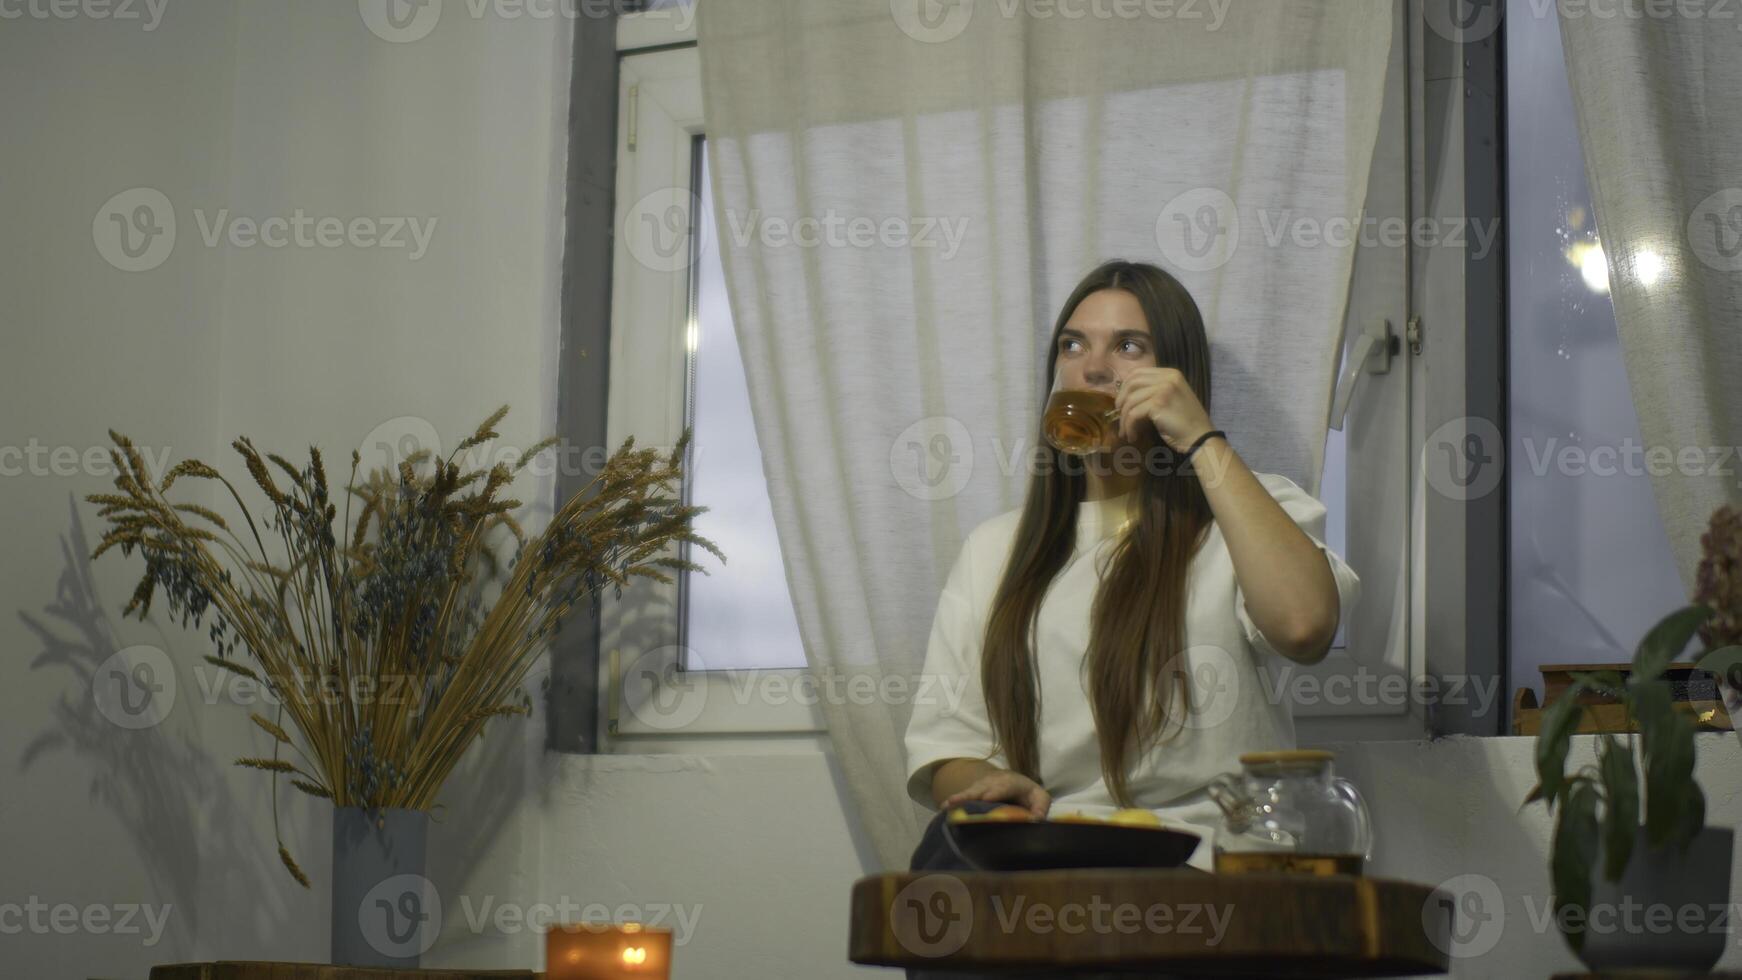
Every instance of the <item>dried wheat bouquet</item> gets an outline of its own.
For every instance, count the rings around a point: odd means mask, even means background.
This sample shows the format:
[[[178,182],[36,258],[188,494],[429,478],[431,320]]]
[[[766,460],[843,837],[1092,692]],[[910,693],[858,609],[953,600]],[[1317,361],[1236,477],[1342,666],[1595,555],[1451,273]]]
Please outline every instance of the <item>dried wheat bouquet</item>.
[[[239,758],[236,764],[262,769],[294,786],[343,807],[430,809],[449,773],[491,718],[530,710],[521,683],[570,609],[609,583],[618,593],[636,575],[670,583],[670,572],[706,569],[670,551],[680,541],[698,545],[725,561],[716,545],[693,531],[692,518],[707,508],[681,504],[681,463],[690,432],[666,455],[625,441],[591,482],[559,508],[543,531],[529,538],[513,514],[522,502],[498,497],[520,469],[557,440],[543,440],[509,466],[464,470],[454,458],[499,436],[494,427],[509,411],[504,405],[444,460],[423,450],[358,480],[359,453],[353,450],[342,524],[316,447],[301,470],[276,454],[261,455],[245,436],[232,443],[268,505],[257,522],[234,483],[195,458],[176,463],[157,484],[131,440],[111,430],[118,493],[90,495],[109,524],[92,559],[115,547],[144,557],[146,572],[124,610],[144,620],[159,589],[184,624],[206,621],[217,652],[207,663],[265,686],[277,716],[251,715],[276,744],[272,758]],[[236,503],[242,527],[197,503],[171,503],[166,494],[183,477],[218,481]],[[504,570],[490,543],[505,531],[518,543]],[[278,835],[281,859],[300,883],[309,885]],[[501,588],[487,605],[487,586],[499,582]]]

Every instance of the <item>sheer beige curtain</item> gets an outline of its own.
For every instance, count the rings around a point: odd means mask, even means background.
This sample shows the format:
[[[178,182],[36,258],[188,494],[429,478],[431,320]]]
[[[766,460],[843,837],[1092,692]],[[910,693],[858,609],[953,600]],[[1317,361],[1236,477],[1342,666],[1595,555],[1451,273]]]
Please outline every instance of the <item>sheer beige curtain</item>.
[[[1245,0],[1198,4],[1071,4],[706,0],[697,6],[705,117],[722,259],[789,584],[810,666],[845,679],[822,705],[855,808],[885,867],[904,867],[926,816],[904,795],[903,729],[917,699],[955,697],[948,680],[917,677],[940,587],[968,529],[1020,501],[1043,388],[1044,344],[1063,298],[1082,275],[1106,257],[1150,260],[1177,274],[1200,302],[1214,343],[1212,416],[1251,466],[1316,488],[1353,252],[1349,222],[1359,218],[1380,111],[1392,18],[1386,0]]]
[[[1702,535],[1714,508],[1741,503],[1742,464],[1724,454],[1742,440],[1742,35],[1734,21],[1698,7],[1677,5],[1658,16],[1602,15],[1570,6],[1560,13],[1561,34],[1598,233],[1608,265],[1609,284],[1632,397],[1649,454],[1667,453],[1668,464],[1651,464],[1654,493],[1685,586],[1692,594]]]

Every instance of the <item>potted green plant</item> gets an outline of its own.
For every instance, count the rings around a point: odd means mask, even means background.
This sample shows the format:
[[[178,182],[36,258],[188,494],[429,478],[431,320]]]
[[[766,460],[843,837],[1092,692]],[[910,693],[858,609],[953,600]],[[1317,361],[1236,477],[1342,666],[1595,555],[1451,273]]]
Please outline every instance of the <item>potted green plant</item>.
[[[1556,817],[1550,856],[1555,921],[1570,948],[1592,969],[1673,968],[1705,972],[1722,956],[1727,933],[1713,926],[1712,908],[1728,908],[1733,829],[1705,825],[1706,796],[1694,777],[1696,724],[1689,712],[1676,709],[1673,688],[1664,673],[1697,634],[1707,647],[1693,663],[1718,675],[1727,703],[1734,702],[1734,686],[1726,681],[1742,662],[1736,589],[1742,578],[1731,579],[1742,555],[1742,522],[1727,508],[1720,508],[1702,542],[1704,549],[1694,603],[1673,611],[1653,626],[1642,639],[1627,671],[1579,672],[1570,688],[1545,709],[1534,750],[1538,781],[1524,803],[1542,801]],[[1566,772],[1570,744],[1582,716],[1580,694],[1593,691],[1623,703],[1632,730],[1623,739],[1605,732],[1597,741],[1597,763]],[[1697,928],[1684,909],[1697,908]]]
[[[682,504],[675,491],[689,431],[667,457],[625,441],[590,484],[556,509],[546,527],[529,536],[513,515],[521,501],[499,496],[526,464],[557,441],[546,438],[509,465],[470,468],[455,459],[497,437],[504,405],[444,460],[421,449],[358,480],[359,453],[354,451],[342,522],[317,447],[301,469],[276,454],[260,454],[245,436],[232,443],[270,508],[258,522],[233,483],[199,459],[179,461],[157,482],[130,439],[111,430],[118,493],[90,495],[109,525],[92,559],[113,548],[141,553],[147,568],[124,612],[145,619],[158,592],[184,624],[207,617],[216,655],[205,657],[206,668],[265,687],[276,711],[250,717],[273,741],[271,758],[241,757],[235,764],[270,773],[275,799],[279,782],[334,804],[332,959],[342,965],[413,966],[435,936],[369,917],[424,902],[424,839],[428,816],[447,777],[490,720],[531,709],[521,685],[572,607],[608,585],[620,590],[638,575],[669,583],[669,572],[705,569],[666,550],[678,542],[694,543],[724,560],[715,544],[693,532],[692,518],[706,509]],[[171,502],[166,494],[182,478],[216,481],[235,505],[230,519],[196,502]],[[277,834],[283,867],[305,888],[311,884]],[[510,535],[518,545],[505,568],[495,551]],[[506,576],[493,601],[486,603],[487,587]]]

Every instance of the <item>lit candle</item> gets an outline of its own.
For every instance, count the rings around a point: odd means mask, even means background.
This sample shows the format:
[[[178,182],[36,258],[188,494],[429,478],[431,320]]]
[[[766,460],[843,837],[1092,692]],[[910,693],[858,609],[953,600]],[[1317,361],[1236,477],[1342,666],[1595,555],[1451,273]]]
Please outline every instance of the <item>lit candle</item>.
[[[552,928],[547,934],[546,980],[668,980],[671,960],[672,934],[670,929],[652,928],[629,921],[623,924],[599,923],[568,924]]]

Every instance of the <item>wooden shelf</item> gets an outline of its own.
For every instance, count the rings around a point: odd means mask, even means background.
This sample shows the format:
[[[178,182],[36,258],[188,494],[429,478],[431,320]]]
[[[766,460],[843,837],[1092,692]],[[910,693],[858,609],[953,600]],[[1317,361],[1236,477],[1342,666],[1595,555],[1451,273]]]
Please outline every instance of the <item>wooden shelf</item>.
[[[542,980],[545,974],[519,970],[500,971],[455,969],[422,970],[346,967],[307,963],[248,961],[222,961],[155,966],[150,971],[150,980]]]
[[[1618,703],[1585,704],[1576,734],[1637,732],[1637,726],[1628,724],[1625,706]],[[1699,731],[1733,731],[1731,718],[1721,700],[1675,702],[1673,707],[1678,711],[1692,716]],[[1547,708],[1537,706],[1533,690],[1521,687],[1515,696],[1512,717],[1513,735],[1535,736],[1540,732],[1542,712]]]

